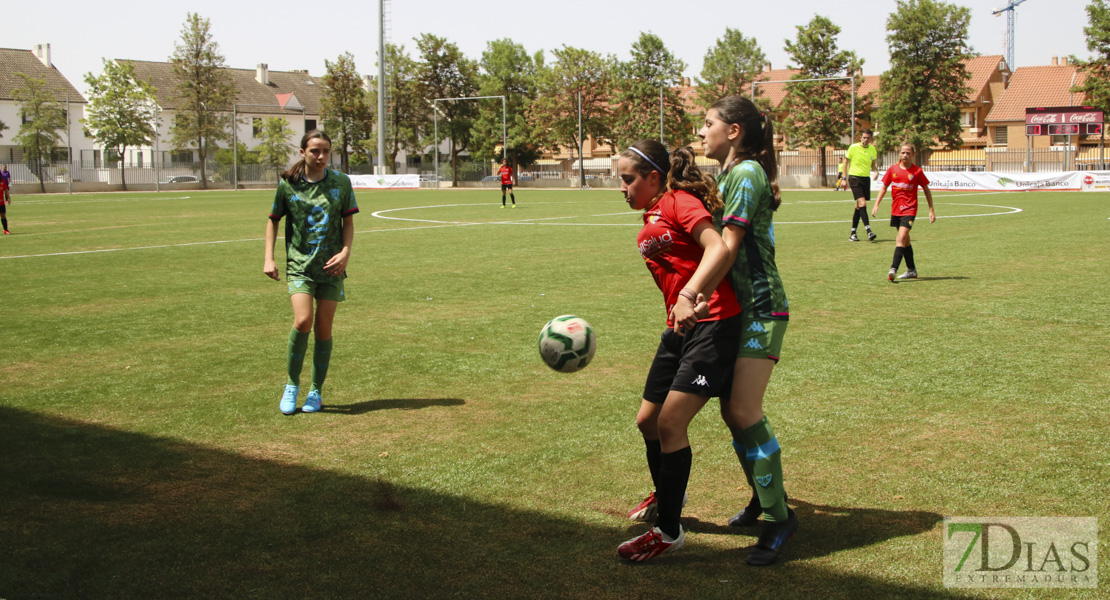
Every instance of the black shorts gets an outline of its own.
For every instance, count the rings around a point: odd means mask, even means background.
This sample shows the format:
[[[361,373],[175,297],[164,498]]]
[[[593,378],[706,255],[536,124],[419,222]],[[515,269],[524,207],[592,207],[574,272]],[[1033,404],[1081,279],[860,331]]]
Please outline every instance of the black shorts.
[[[501,185],[501,189],[504,193],[505,190],[510,190],[510,192],[513,188],[513,184],[508,184],[502,183]]]
[[[673,329],[666,329],[661,336],[661,341],[646,380],[643,399],[655,404],[662,404],[669,391],[673,390],[708,397],[719,397],[726,402],[730,396],[732,382],[741,331],[741,319],[738,315],[724,320],[699,322],[695,328],[684,336],[677,335]]]
[[[916,216],[910,216],[892,216],[890,222],[890,227],[895,228],[905,227],[911,230]]]
[[[865,177],[850,175],[848,178],[848,183],[853,193],[853,198],[859,198],[870,199],[870,184],[871,180],[869,177]]]

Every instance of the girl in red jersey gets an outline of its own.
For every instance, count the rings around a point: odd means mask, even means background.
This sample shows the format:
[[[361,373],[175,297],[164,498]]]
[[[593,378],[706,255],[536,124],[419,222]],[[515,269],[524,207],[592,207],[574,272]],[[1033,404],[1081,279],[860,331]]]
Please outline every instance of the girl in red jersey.
[[[618,163],[622,192],[631,208],[643,211],[644,225],[637,238],[640,252],[664,296],[668,322],[649,372],[636,421],[647,447],[647,462],[656,490],[629,516],[635,520],[654,521],[653,529],[619,546],[618,553],[627,560],[642,561],[682,546],[685,538],[679,521],[693,457],[686,428],[710,397],[728,395],[739,339],[739,305],[728,279],[721,279],[728,267],[728,251],[713,224],[711,213],[722,209],[714,181],[697,169],[692,149],[682,147],[669,155],[660,142],[646,140],[635,143],[620,156]],[[700,320],[695,313],[707,315]]]
[[[917,188],[921,186],[929,206],[929,222],[934,223],[936,218],[928,180],[920,167],[911,162],[916,149],[911,143],[903,143],[900,148],[898,163],[890,167],[882,179],[882,187],[871,212],[873,217],[877,215],[878,208],[888,188],[892,187],[892,214],[890,223],[891,227],[897,228],[896,246],[894,252],[892,266],[888,274],[888,280],[892,282],[896,279],[912,279],[918,277],[910,237],[910,231],[916,216],[918,201]],[[897,271],[904,257],[908,270],[898,277]]]
[[[502,163],[498,173],[501,182],[502,200],[502,208],[505,208],[505,194],[507,189],[512,201],[512,207],[515,208],[515,195],[513,192],[513,169],[509,166],[507,158]]]

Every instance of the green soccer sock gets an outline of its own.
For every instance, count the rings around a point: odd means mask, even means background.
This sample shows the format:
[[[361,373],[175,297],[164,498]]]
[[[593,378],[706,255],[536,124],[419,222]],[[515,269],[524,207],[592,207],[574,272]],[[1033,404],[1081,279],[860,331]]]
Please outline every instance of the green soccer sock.
[[[748,460],[746,455],[747,451],[742,442],[738,440],[734,439],[732,445],[744,472],[747,481],[754,494],[756,489],[753,474],[753,464]]]
[[[787,509],[784,493],[780,446],[774,433],[765,415],[759,422],[741,432],[742,440],[747,451],[745,456],[752,464],[752,475],[755,482],[755,488],[764,512],[764,520],[768,522],[781,522],[787,520]]]
[[[288,376],[287,385],[298,386],[302,369],[305,353],[307,349],[309,333],[304,333],[300,332],[294,327],[290,331],[287,349],[287,368]]]
[[[311,376],[312,384],[311,389],[319,391],[321,390],[327,374],[333,342],[333,337],[326,340],[315,339],[312,371]]]

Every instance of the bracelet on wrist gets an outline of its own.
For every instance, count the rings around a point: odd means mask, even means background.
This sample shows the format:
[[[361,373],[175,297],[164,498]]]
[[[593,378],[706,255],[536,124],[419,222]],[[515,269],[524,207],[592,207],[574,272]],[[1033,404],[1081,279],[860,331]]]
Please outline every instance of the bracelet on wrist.
[[[685,298],[695,305],[697,302],[697,295],[692,291],[687,288],[683,288],[679,293],[679,296]]]

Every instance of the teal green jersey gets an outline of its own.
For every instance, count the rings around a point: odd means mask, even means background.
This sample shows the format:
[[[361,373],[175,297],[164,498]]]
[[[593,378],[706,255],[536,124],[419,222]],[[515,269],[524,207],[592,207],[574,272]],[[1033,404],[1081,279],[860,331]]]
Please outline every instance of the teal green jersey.
[[[327,274],[323,268],[327,261],[343,249],[343,218],[359,211],[349,177],[344,174],[328,169],[324,178],[317,182],[311,183],[303,179],[298,182],[291,183],[283,179],[279,182],[270,216],[275,221],[286,218],[285,237],[287,260],[285,277],[289,280],[309,280],[319,283],[333,282],[347,276],[333,277]]]
[[[746,318],[788,320],[789,314],[787,297],[775,261],[775,244],[773,220],[773,206],[774,198],[769,181],[761,165],[757,161],[747,160],[732,168],[718,178],[719,194],[724,204],[723,212],[713,217],[719,232],[727,225],[739,226],[746,231],[730,273],[731,282]]]

